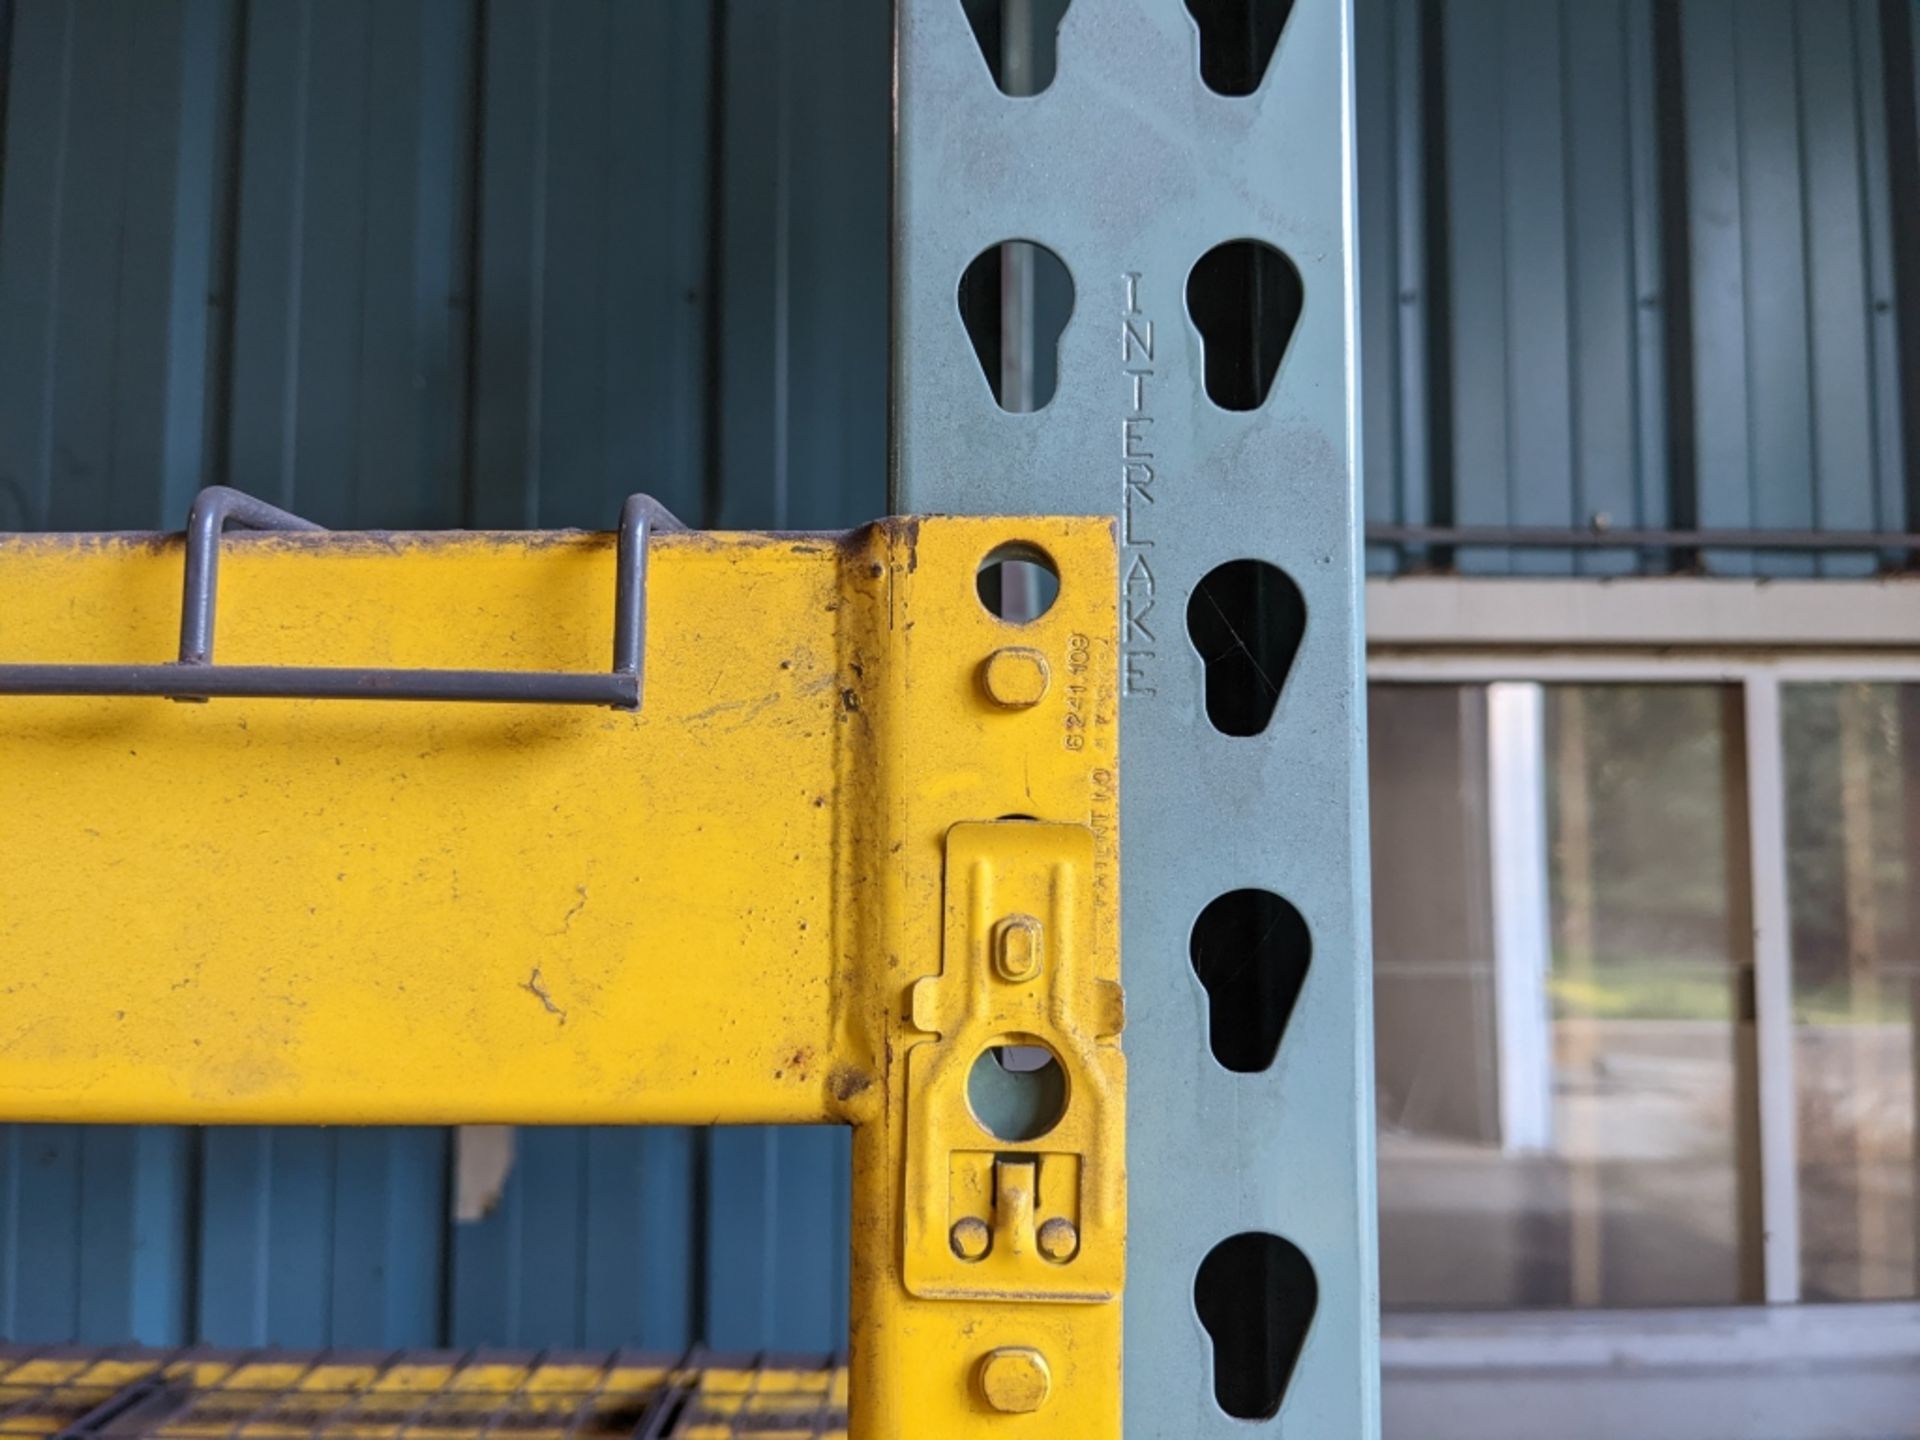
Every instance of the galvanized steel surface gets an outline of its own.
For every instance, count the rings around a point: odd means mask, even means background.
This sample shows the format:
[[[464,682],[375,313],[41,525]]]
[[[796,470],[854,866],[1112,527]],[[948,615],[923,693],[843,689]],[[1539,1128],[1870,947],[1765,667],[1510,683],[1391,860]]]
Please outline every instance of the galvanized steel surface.
[[[1372,1082],[1361,657],[1351,161],[1351,7],[1346,0],[1299,0],[1254,94],[1221,96],[1202,84],[1197,29],[1184,7],[1145,0],[1075,0],[1060,27],[1058,73],[1043,95],[1011,100],[993,85],[959,8],[941,0],[903,0],[897,11],[899,109],[895,180],[895,508],[1117,515],[1121,542],[1124,886],[1122,927],[1129,964],[1130,1257],[1125,1386],[1128,1433],[1155,1438],[1295,1433],[1367,1438],[1378,1433],[1377,1288],[1373,1232]],[[1207,993],[1188,958],[1191,931],[1210,901],[1245,886],[1284,896],[1310,926],[1313,959],[1273,1063],[1251,1074],[1227,1070],[1209,1050]],[[1249,1231],[1277,1237],[1305,1253],[1319,1298],[1276,1413],[1230,1415],[1216,1399],[1215,1377],[1231,1363],[1199,1322],[1198,1273],[1217,1246]],[[1013,415],[995,404],[958,317],[955,281],[977,254],[1018,237],[1048,246],[1073,276],[1074,311],[1059,341],[1059,388],[1043,410]],[[1204,576],[1246,556],[1280,567],[1305,598],[1306,631],[1263,733],[1231,737],[1209,722],[1203,670],[1186,618]],[[1270,392],[1257,408],[1228,410],[1209,398],[1188,278],[1214,247],[1246,237],[1278,247],[1298,271],[1305,297]],[[1277,1315],[1289,1301],[1259,1281],[1250,1312]],[[1242,616],[1248,644],[1270,621]]]

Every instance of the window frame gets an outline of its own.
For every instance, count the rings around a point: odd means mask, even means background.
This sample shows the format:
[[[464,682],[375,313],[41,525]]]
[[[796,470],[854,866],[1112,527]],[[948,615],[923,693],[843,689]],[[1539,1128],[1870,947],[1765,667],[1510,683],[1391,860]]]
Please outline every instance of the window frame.
[[[1368,683],[1487,685],[1491,696],[1506,686],[1519,716],[1551,684],[1715,684],[1733,687],[1739,695],[1744,834],[1738,838],[1747,863],[1746,901],[1752,926],[1758,1152],[1760,1296],[1766,1305],[1796,1304],[1803,1299],[1792,946],[1788,891],[1786,776],[1781,709],[1782,686],[1799,683],[1920,683],[1920,585],[1910,581],[1762,581],[1679,578],[1598,580],[1420,577],[1368,581]],[[1508,909],[1542,903],[1530,888],[1495,886],[1495,934],[1530,934],[1539,917]],[[1490,815],[1513,809],[1513,778],[1489,773]],[[1517,698],[1529,686],[1535,699]]]

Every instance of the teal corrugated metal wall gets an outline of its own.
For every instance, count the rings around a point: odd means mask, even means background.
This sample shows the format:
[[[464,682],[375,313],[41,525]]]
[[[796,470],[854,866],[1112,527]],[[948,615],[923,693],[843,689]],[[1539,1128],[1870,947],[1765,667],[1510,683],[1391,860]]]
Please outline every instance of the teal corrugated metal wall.
[[[884,508],[890,42],[886,0],[0,0],[0,528],[176,526],[200,484],[232,482],[337,526],[606,526],[629,489],[649,489],[686,517],[724,526],[844,526]],[[1366,485],[1372,519],[1413,524],[1913,527],[1914,272],[1920,237],[1910,0],[1358,0]],[[847,1136],[834,1131],[525,1131],[500,1203],[479,1221],[450,1220],[450,1140],[444,1132],[12,1128],[0,1132],[0,1332],[12,1337],[240,1343],[825,1346],[845,1335]],[[1668,555],[1484,551],[1451,557],[1463,569],[1606,573],[1664,566]],[[1704,556],[1721,571],[1857,572],[1873,558]],[[1447,557],[1376,547],[1375,569]]]
[[[1398,525],[1915,531],[1920,478],[1909,435],[1916,414],[1913,351],[1920,329],[1911,0],[1358,0],[1364,431],[1368,520]],[[1713,573],[1862,574],[1907,556],[1534,550],[1479,548],[1451,554],[1372,547],[1374,570],[1445,562],[1478,573],[1634,573],[1695,564]]]

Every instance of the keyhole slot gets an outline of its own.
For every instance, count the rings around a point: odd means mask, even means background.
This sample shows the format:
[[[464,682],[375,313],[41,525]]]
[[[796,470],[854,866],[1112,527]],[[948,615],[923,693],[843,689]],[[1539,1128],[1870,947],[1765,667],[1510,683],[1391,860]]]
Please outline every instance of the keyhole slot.
[[[1233,1418],[1264,1421],[1278,1414],[1317,1306],[1317,1281],[1308,1258],[1291,1242],[1266,1232],[1245,1232],[1221,1241],[1204,1259],[1195,1277],[1194,1296],[1197,1315],[1212,1341],[1214,1393],[1221,1410]]]
[[[1261,85],[1293,8],[1293,0],[1185,0],[1198,30],[1201,78],[1207,88],[1223,96],[1242,97],[1253,94]]]
[[[1262,560],[1238,559],[1219,566],[1202,579],[1189,600],[1187,619],[1189,637],[1205,665],[1205,710],[1209,721],[1218,732],[1235,737],[1259,736],[1270,723],[1304,635],[1307,608],[1299,589],[1285,572]]]
[[[1071,0],[962,0],[962,5],[984,59],[998,88],[1009,97],[1030,97],[1044,92],[1051,84],[1056,73],[1058,30]]]
[[[1209,997],[1209,1045],[1214,1056],[1224,1068],[1239,1073],[1258,1073],[1272,1066],[1301,990],[1311,958],[1311,932],[1300,912],[1283,897],[1261,889],[1238,889],[1218,896],[1201,911],[1190,934],[1190,961]]]
[[[1075,292],[1071,275],[1057,254],[1031,240],[1014,239],[986,248],[967,266],[959,282],[957,300],[960,316],[996,404],[1010,413],[1030,413],[1044,408],[1053,398],[1059,379],[1059,342],[1073,311]]]
[[[1305,303],[1303,283],[1297,269],[1281,251],[1259,240],[1239,239],[1217,246],[1198,259],[1189,274],[1186,290],[1188,314],[1201,337],[1204,387],[1210,400],[1224,410],[1255,411],[1265,403]]]

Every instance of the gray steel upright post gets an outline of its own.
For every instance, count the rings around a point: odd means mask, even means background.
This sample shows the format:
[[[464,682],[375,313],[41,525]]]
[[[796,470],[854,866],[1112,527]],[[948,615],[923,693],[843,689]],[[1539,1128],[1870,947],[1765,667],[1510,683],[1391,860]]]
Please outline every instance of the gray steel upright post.
[[[1123,949],[1128,1008],[1130,1230],[1125,1363],[1127,1435],[1143,1440],[1277,1433],[1358,1440],[1377,1435],[1377,1341],[1356,405],[1351,0],[1298,0],[1258,90],[1238,97],[1213,94],[1201,80],[1199,32],[1182,0],[1072,0],[1059,34],[1057,76],[1041,95],[1013,99],[996,88],[959,0],[897,0],[893,452],[894,508],[911,512],[1117,514],[1124,609],[1122,748]],[[1311,1262],[1318,1302],[1278,1417],[1264,1426],[1229,1417],[1215,1401],[1212,1343],[1195,1307],[1195,1273],[1217,1243],[1248,1231],[1283,1236]],[[1210,1053],[1208,997],[1189,958],[1190,930],[1209,900],[1248,887],[1290,900],[1311,932],[1311,961],[1275,1060],[1257,1074],[1229,1071]],[[1187,602],[1212,568],[1241,557],[1268,561],[1289,575],[1306,603],[1303,636],[1271,722],[1256,736],[1225,736],[1208,723],[1202,658],[1187,634]],[[961,323],[955,287],[976,255],[1011,238],[1044,244],[1064,262],[1076,287],[1052,403],[1025,415],[998,408]],[[1276,381],[1259,409],[1226,411],[1206,396],[1201,339],[1185,304],[1189,270],[1212,247],[1246,237],[1277,246],[1299,272],[1304,299]]]

